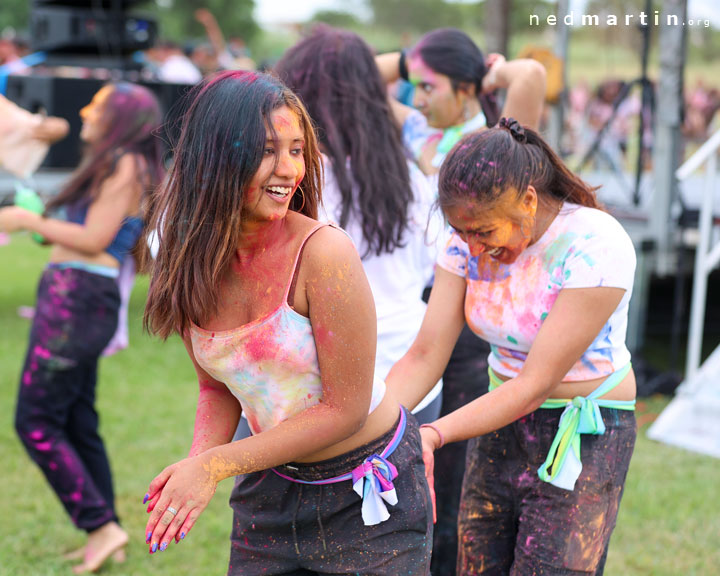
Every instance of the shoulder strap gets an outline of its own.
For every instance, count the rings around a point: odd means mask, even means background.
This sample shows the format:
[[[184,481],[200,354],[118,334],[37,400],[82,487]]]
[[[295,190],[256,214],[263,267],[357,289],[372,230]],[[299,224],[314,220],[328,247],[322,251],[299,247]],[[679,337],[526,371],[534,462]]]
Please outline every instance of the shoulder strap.
[[[293,271],[290,282],[289,282],[285,292],[284,299],[291,307],[293,303],[290,301],[294,296],[301,257],[308,239],[318,230],[324,227],[332,224],[325,222],[321,222],[314,226],[303,239],[296,255],[293,267]]]

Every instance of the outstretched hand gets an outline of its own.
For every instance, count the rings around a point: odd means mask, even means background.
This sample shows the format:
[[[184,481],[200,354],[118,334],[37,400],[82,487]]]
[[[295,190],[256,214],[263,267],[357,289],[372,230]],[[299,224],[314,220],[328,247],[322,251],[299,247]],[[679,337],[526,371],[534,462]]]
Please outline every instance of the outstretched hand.
[[[145,529],[146,539],[150,552],[164,551],[173,539],[178,542],[187,535],[201,513],[207,506],[216,491],[217,483],[210,471],[207,459],[201,455],[182,460],[164,469],[151,483],[143,503],[148,503],[147,511],[151,514]]]
[[[425,476],[429,487],[433,510],[433,523],[437,521],[436,508],[436,500],[434,486],[434,452],[437,448],[436,441],[438,436],[436,432],[429,428],[420,430],[422,442],[422,456],[425,467]]]

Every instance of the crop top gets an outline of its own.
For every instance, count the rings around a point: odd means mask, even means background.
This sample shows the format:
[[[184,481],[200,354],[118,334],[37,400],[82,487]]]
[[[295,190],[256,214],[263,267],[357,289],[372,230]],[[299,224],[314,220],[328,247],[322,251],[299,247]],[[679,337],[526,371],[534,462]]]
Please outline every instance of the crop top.
[[[488,363],[495,372],[510,377],[518,376],[531,346],[560,291],[565,288],[615,287],[624,289],[625,293],[617,307],[593,342],[562,381],[584,381],[606,376],[624,367],[630,360],[630,354],[625,344],[629,302],[632,291],[636,259],[632,241],[617,220],[600,210],[564,203],[563,207],[540,239],[525,249],[512,264],[501,264],[485,254],[473,258],[466,243],[454,232],[445,249],[439,256],[438,265],[450,272],[466,278],[465,316],[472,331],[492,345]]]
[[[295,258],[293,274],[289,280],[281,304],[271,313],[239,327],[222,331],[208,331],[192,324],[190,330],[192,347],[197,363],[213,378],[225,384],[233,395],[239,400],[252,432],[256,434],[269,429],[309,407],[319,403],[322,397],[322,386],[316,346],[310,319],[296,312],[287,302],[298,271],[301,254],[309,237],[320,228],[330,224],[320,223],[313,228],[303,240]],[[369,412],[373,411],[382,401],[385,391],[385,382],[375,378]]]
[[[125,256],[130,253],[142,233],[143,227],[143,221],[141,217],[135,216],[131,216],[124,219],[119,230],[109,246],[103,250],[113,257],[120,263],[124,260]],[[64,211],[64,218],[66,221],[78,224],[84,224],[86,218],[90,203],[80,203],[67,206]]]

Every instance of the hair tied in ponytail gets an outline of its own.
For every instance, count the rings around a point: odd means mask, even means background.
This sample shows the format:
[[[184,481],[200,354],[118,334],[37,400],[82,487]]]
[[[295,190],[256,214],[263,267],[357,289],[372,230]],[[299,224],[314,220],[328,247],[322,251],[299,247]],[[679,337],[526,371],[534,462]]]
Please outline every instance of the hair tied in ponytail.
[[[527,143],[527,137],[525,131],[523,127],[518,121],[513,118],[506,118],[504,117],[500,119],[499,125],[504,128],[508,129],[515,140],[520,143]]]

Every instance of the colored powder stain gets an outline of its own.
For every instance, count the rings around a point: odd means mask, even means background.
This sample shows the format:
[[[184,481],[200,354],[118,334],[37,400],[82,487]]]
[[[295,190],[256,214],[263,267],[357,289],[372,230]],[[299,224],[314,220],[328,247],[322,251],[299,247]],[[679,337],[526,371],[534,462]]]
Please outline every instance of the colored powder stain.
[[[31,432],[29,436],[32,440],[37,441],[42,440],[44,436],[43,432],[40,430],[35,430]]]
[[[49,468],[54,471],[58,469],[58,467],[57,463],[53,462],[50,462],[48,465]]]
[[[35,444],[35,447],[38,451],[43,452],[47,452],[51,450],[51,443],[49,442],[41,442]]]
[[[23,373],[22,379],[23,385],[27,386],[31,385],[32,382],[30,370]]]
[[[38,345],[34,347],[33,353],[40,358],[49,359],[51,358],[51,353],[49,350],[45,349]]]
[[[541,321],[543,321],[547,318],[548,314],[547,312],[543,312],[540,317]]]
[[[518,342],[515,338],[511,336],[507,336],[508,341],[512,343],[517,345],[518,343]]]
[[[70,497],[70,499],[74,502],[80,502],[82,499],[82,494],[79,492],[73,492]]]

